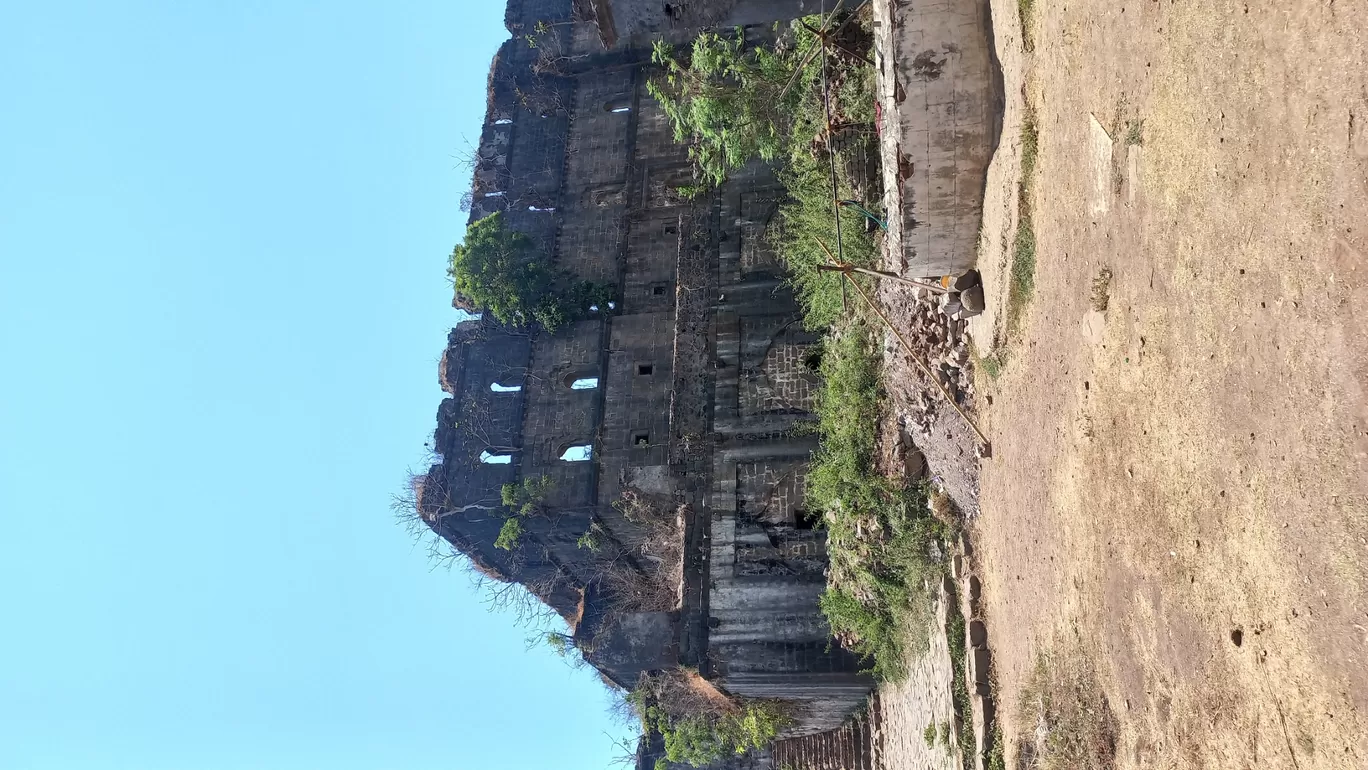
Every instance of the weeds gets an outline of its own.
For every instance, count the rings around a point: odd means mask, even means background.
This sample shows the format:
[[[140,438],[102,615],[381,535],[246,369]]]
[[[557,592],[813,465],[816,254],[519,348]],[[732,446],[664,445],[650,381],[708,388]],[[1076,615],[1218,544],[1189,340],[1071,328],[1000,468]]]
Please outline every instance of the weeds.
[[[1038,153],[1038,129],[1033,111],[1028,108],[1021,128],[1021,177],[1018,188],[1018,223],[1013,245],[1009,284],[1007,310],[1007,328],[1009,337],[1019,331],[1022,318],[1035,286],[1036,254],[1036,237],[1033,224],[1031,198]]]
[[[794,288],[804,312],[804,325],[811,330],[826,329],[850,313],[840,276],[816,270],[817,266],[830,263],[827,249],[836,254],[836,215],[833,211],[830,181],[825,171],[811,155],[798,154],[779,175],[790,199],[779,208],[776,232],[772,238],[788,269],[790,283]],[[878,259],[878,251],[873,239],[864,229],[864,216],[844,207],[841,211],[843,257],[847,262],[860,266],[874,266]],[[844,196],[854,195],[847,181],[841,190]]]
[[[1001,352],[997,352],[986,357],[976,359],[976,367],[994,381],[1001,376],[1004,366],[1004,361]]]
[[[959,715],[963,724],[972,724],[972,710],[968,688],[966,654],[966,624],[962,613],[957,606],[957,593],[952,591],[948,595],[949,606],[945,631],[947,638],[947,645],[952,665],[952,702],[955,713]],[[972,770],[974,756],[976,749],[971,731],[962,729],[958,734],[958,742],[964,770]]]
[[[925,744],[928,748],[933,748],[936,743],[938,732],[936,724],[933,722],[928,724],[924,731],[923,736]]]
[[[1019,707],[1019,717],[1025,734],[1034,736],[1019,747],[1022,766],[1042,770],[1097,770],[1112,767],[1115,757],[1118,724],[1101,687],[1092,662],[1080,649],[1068,648],[1061,652],[1039,655],[1022,691]]]
[[[1025,111],[1021,132],[1021,186],[1029,190],[1033,182],[1038,156],[1039,133],[1034,110],[1028,106]]]
[[[1009,297],[1009,328],[1015,329],[1019,328],[1020,319],[1033,293],[1035,285],[1036,255],[1036,237],[1030,215],[1026,210],[1019,222],[1013,245],[1013,259],[1010,274]]]
[[[1137,120],[1133,121],[1127,121],[1127,127],[1124,141],[1127,146],[1138,146],[1143,145],[1143,120]]]
[[[1093,310],[1100,312],[1106,311],[1109,305],[1109,290],[1113,275],[1111,269],[1104,266],[1092,281],[1090,303]]]
[[[1034,0],[1018,0],[1018,6],[1022,35],[1022,39],[1023,47],[1026,52],[1034,52],[1034,42],[1032,28],[1034,13]]]
[[[846,645],[871,661],[871,672],[883,679],[900,679],[905,673],[905,655],[925,647],[931,625],[932,599],[926,586],[939,578],[942,568],[935,556],[936,541],[949,535],[945,527],[929,514],[926,488],[901,484],[884,477],[873,467],[881,388],[879,360],[870,326],[856,320],[835,331],[828,341],[821,365],[825,385],[817,406],[822,443],[809,472],[806,491],[810,507],[826,512],[831,570],[821,605],[835,633]]]
[[[1006,770],[1006,765],[1003,740],[1000,723],[994,721],[992,743],[985,757],[985,764],[986,770]]]

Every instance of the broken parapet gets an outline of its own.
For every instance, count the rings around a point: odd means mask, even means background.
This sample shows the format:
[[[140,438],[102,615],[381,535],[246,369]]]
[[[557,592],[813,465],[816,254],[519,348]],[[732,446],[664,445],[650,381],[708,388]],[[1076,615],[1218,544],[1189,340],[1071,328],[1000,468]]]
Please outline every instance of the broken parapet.
[[[958,274],[975,265],[988,166],[1001,130],[1001,73],[993,53],[989,3],[985,0],[941,0],[913,3],[898,0],[873,0],[878,102],[881,110],[880,138],[886,208],[888,215],[885,268],[913,278]]]

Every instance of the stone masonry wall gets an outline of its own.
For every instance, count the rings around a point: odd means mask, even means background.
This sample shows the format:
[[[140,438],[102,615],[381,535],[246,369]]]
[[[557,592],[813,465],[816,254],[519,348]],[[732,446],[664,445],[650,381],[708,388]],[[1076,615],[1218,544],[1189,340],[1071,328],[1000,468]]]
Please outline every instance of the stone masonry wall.
[[[676,188],[692,181],[692,169],[662,112],[646,94],[650,44],[636,37],[603,50],[595,0],[510,0],[506,17],[510,30],[521,35],[543,21],[551,26],[557,61],[516,37],[502,47],[491,68],[488,110],[475,168],[471,220],[501,211],[511,227],[532,237],[540,257],[572,277],[615,284],[619,299],[555,333],[505,327],[485,317],[453,329],[438,375],[449,397],[441,403],[433,444],[439,459],[426,476],[419,507],[430,526],[491,576],[521,582],[566,619],[588,660],[619,686],[632,687],[641,673],[680,664],[693,666],[733,695],[788,698],[803,703],[798,733],[831,728],[860,703],[872,684],[856,660],[835,645],[816,602],[824,586],[825,540],[802,509],[803,479],[816,440],[797,427],[812,418],[817,381],[805,360],[816,338],[801,329],[799,312],[765,233],[782,189],[764,165],[748,166],[711,195],[686,201]],[[588,532],[615,545],[613,566],[644,572],[653,556],[640,550],[651,530],[615,505],[629,489],[658,502],[656,514],[682,523],[683,575],[675,608],[623,609],[602,556],[578,542]],[[510,512],[500,502],[501,485],[539,477],[553,480],[543,513],[521,517],[526,533],[511,551],[492,546]],[[743,1],[725,10],[779,18],[804,4]]]

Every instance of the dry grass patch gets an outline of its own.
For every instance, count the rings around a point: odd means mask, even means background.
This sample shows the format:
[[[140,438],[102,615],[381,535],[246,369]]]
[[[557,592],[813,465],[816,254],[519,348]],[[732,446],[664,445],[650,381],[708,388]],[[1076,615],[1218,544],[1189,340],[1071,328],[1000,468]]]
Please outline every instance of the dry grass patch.
[[[1105,266],[1092,281],[1090,303],[1091,307],[1098,312],[1103,312],[1108,309],[1110,288],[1113,272]]]
[[[1114,766],[1119,726],[1101,687],[1093,661],[1077,647],[1069,646],[1038,655],[1034,667],[1023,688],[1019,704],[1019,715],[1023,733],[1018,745],[1018,768],[1025,770],[1102,770]]]

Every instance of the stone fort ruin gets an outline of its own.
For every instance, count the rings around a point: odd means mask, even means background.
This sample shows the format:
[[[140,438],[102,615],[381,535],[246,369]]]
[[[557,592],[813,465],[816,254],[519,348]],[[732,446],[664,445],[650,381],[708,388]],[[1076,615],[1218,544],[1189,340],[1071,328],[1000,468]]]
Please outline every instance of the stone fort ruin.
[[[864,701],[873,683],[855,657],[835,643],[818,607],[826,564],[824,534],[803,509],[804,474],[816,437],[795,428],[812,419],[817,388],[813,343],[764,233],[783,193],[770,171],[757,163],[701,199],[685,199],[678,188],[693,181],[692,167],[664,115],[646,93],[651,39],[663,36],[687,42],[702,25],[771,22],[815,12],[815,3],[796,0],[649,2],[618,0],[509,0],[506,23],[513,37],[501,47],[490,69],[488,110],[476,161],[470,219],[501,211],[509,227],[532,237],[541,256],[579,278],[616,285],[618,301],[554,333],[503,326],[487,316],[453,328],[438,373],[447,397],[439,407],[434,449],[441,460],[423,477],[417,503],[425,523],[492,578],[522,583],[568,622],[576,646],[605,677],[630,690],[642,673],[687,665],[735,696],[790,699],[799,705],[794,735],[832,729]],[[501,503],[502,485],[544,477],[552,482],[537,514],[519,517],[525,532],[509,551],[494,545],[512,510]]]

